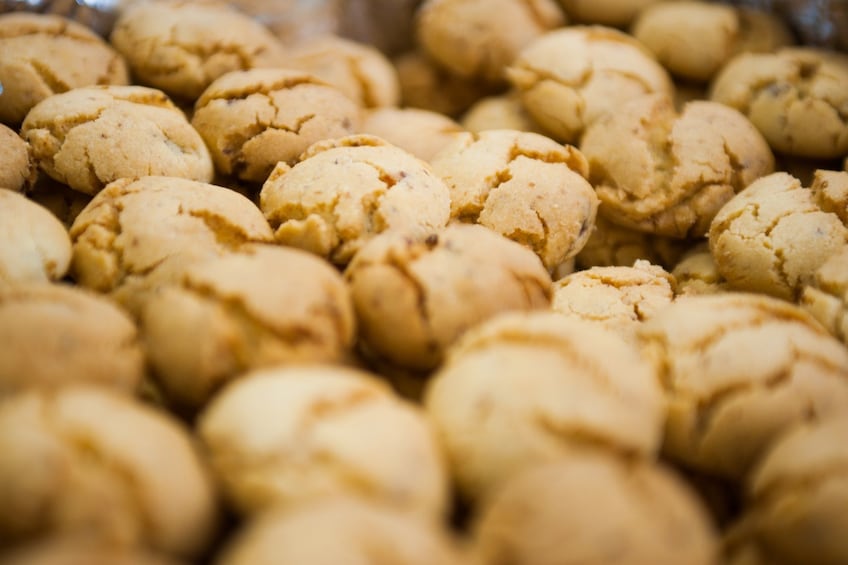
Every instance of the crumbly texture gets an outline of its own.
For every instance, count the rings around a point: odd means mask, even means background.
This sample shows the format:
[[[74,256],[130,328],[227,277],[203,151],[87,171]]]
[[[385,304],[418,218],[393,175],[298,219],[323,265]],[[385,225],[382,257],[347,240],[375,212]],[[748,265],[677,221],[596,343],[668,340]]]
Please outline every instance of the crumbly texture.
[[[352,347],[355,333],[354,314],[349,292],[340,274],[330,264],[301,250],[265,245],[244,246],[239,253],[193,265],[187,268],[177,282],[156,293],[145,303],[140,319],[147,355],[168,402],[193,409],[201,407],[218,389],[247,370],[264,366],[309,362],[339,362]]]
[[[578,451],[595,450],[652,457],[660,448],[664,404],[655,373],[634,346],[615,333],[581,320],[571,319],[554,312],[504,314],[473,328],[450,350],[446,362],[429,381],[424,406],[437,429],[449,459],[455,484],[464,497],[481,503],[523,471]]]
[[[845,411],[848,406],[848,350],[799,307],[784,301],[761,295],[726,292],[712,295],[681,297],[639,328],[643,351],[659,370],[659,379],[666,391],[667,405],[664,451],[672,460],[701,471],[735,480],[744,479],[779,435],[806,419]]]
[[[180,0],[158,0],[149,2],[135,2],[123,9],[110,37],[111,44],[123,54],[135,78],[139,83],[159,88],[171,96],[192,102],[216,79],[227,72],[262,67],[280,66],[284,64],[284,50],[278,41],[265,26],[228,4],[213,1],[195,2]]]
[[[615,112],[602,117],[587,130],[580,146],[590,165],[590,179],[601,201],[600,213],[619,225],[668,237],[693,238],[704,236],[718,210],[737,193],[758,178],[774,171],[774,159],[768,145],[756,128],[740,113],[719,103],[704,101],[691,102],[678,114],[669,98],[656,95],[643,97],[623,105]]]
[[[522,103],[534,120],[560,142],[577,143],[586,128],[603,115],[617,110],[626,101],[651,93],[673,94],[673,84],[668,73],[654,58],[651,52],[634,38],[616,30],[597,26],[572,26],[547,33],[524,48],[506,70],[510,82],[521,94]]]
[[[215,80],[202,94],[195,105],[192,123],[209,147],[217,171],[222,174],[257,183],[263,183],[279,161],[294,165],[302,153],[313,143],[350,134],[358,127],[360,107],[339,90],[304,71],[277,68],[231,72]]]
[[[417,236],[400,231],[382,234],[364,246],[345,271],[345,278],[349,282],[359,325],[359,339],[366,353],[403,368],[425,371],[435,368],[442,360],[446,349],[469,328],[503,311],[543,309],[549,307],[551,279],[541,262],[530,250],[484,227],[475,225],[453,224],[444,230]]]
[[[295,509],[332,496],[345,495],[359,496],[431,520],[443,519],[448,503],[448,481],[440,449],[430,425],[419,408],[396,397],[384,382],[368,373],[348,368],[324,366],[303,366],[256,371],[237,381],[214,398],[198,420],[198,432],[227,502],[242,516],[253,516],[270,508]]]
[[[573,146],[560,144],[540,134],[510,130],[489,130],[483,132],[458,134],[432,161],[433,171],[445,181],[451,192],[451,217],[465,223],[478,223],[530,248],[539,256],[546,267],[550,270],[579,253],[589,236],[598,210],[598,199],[593,188],[586,179],[589,173],[586,158]]]
[[[337,265],[345,265],[366,242],[383,231],[397,229],[427,233],[446,226],[450,213],[450,197],[448,189],[425,162],[380,138],[364,135],[354,135],[313,144],[294,167],[279,163],[264,184],[260,194],[260,207],[274,230],[278,243],[301,248],[326,258]]]
[[[544,134],[543,130],[532,118],[522,104],[518,92],[510,91],[509,93],[485,97],[479,100],[462,115],[460,123],[466,130],[477,133],[487,130],[509,129]]]
[[[14,130],[0,123],[0,171],[0,188],[8,189],[19,192],[27,192],[35,182],[37,170],[30,157],[30,151],[29,144]],[[2,95],[0,95],[0,101],[2,101]]]
[[[121,85],[128,84],[129,79],[125,62],[121,55],[100,37],[83,25],[55,15],[20,13],[7,13],[0,16],[0,83],[4,84],[0,95],[0,122],[15,127],[21,123],[31,108],[49,96],[84,86],[114,84]]]
[[[708,243],[705,242],[697,245],[687,252],[675,266],[671,272],[677,282],[676,294],[680,295],[701,294],[711,294],[729,290],[727,283],[721,275],[709,249]]]
[[[149,551],[140,547],[127,547],[81,536],[56,536],[55,538],[43,539],[0,553],[0,561],[5,565],[180,565],[181,562],[164,555]]]
[[[786,48],[770,54],[743,54],[735,57],[724,66],[711,85],[710,98],[742,111],[761,132],[775,150],[797,156],[817,158],[832,158],[841,157],[848,153],[848,56],[809,48]]]
[[[590,236],[581,251],[575,257],[577,268],[588,268],[598,266],[631,266],[640,258],[670,270],[693,244],[690,240],[683,240],[665,237],[630,229],[613,223],[606,219],[602,215],[598,215]]]
[[[835,252],[815,271],[812,281],[804,288],[800,297],[799,303],[823,325],[835,337],[848,345],[848,243],[839,250]]]
[[[816,170],[813,174],[810,186],[811,191],[818,206],[824,211],[836,214],[844,224],[848,227],[848,171]]]
[[[786,173],[774,173],[751,184],[727,203],[715,217],[709,231],[710,249],[719,272],[733,289],[763,293],[793,301],[798,297],[803,287],[812,281],[813,273],[837,250],[848,242],[848,231],[837,214],[823,210],[818,204],[812,190],[802,187],[799,180]]]
[[[74,387],[55,393],[30,392],[12,397],[0,404],[0,450],[4,455],[0,460],[0,539],[7,541],[26,541],[37,535],[66,534],[95,535],[107,541],[123,545],[140,545],[178,557],[195,558],[208,547],[216,533],[217,509],[212,483],[184,426],[165,414],[132,399],[94,388]]]
[[[111,184],[98,194],[75,220],[70,230],[73,245],[72,274],[79,285],[110,295],[133,312],[137,311],[147,292],[166,282],[173,280],[190,264],[237,251],[247,243],[273,242],[273,233],[258,208],[245,197],[222,187],[178,178],[149,176],[138,180],[124,179]]]
[[[21,134],[30,144],[34,161],[42,171],[54,179],[84,193],[96,194],[107,184],[118,179],[151,175],[165,175],[209,182],[213,175],[212,161],[203,140],[184,115],[162,91],[139,86],[108,86],[79,88],[47,98],[34,107],[23,122]]]
[[[628,27],[644,9],[653,4],[664,0],[558,0],[562,6],[569,18],[578,23],[603,25],[622,28]]]
[[[0,241],[4,242],[0,249],[0,285],[7,283],[42,283],[61,279],[67,272],[71,259],[71,241],[65,226],[46,209],[16,192],[0,188]]]
[[[476,549],[482,563],[488,565],[502,563],[505,555],[513,565],[570,565],[581,563],[611,565],[677,563],[695,565],[711,565],[717,562],[718,545],[715,533],[703,507],[692,491],[671,471],[652,461],[637,460],[629,462],[607,455],[568,457],[558,462],[535,468],[509,482],[484,511],[475,528]]]
[[[418,44],[440,65],[453,74],[461,77],[495,83],[504,82],[504,70],[524,47],[548,31],[562,26],[565,22],[563,14],[555,0],[489,0],[483,3],[472,0],[426,0],[416,12],[415,30]]]
[[[465,130],[462,126],[447,116],[433,111],[416,108],[383,107],[367,112],[360,127],[360,132],[379,137],[429,163],[437,153],[452,141],[454,134]]]

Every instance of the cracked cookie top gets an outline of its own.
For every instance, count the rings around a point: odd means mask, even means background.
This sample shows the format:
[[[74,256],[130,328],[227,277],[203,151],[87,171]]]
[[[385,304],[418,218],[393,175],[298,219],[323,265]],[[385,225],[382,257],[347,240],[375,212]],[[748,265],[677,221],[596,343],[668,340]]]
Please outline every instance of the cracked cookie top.
[[[27,192],[35,183],[37,172],[35,165],[30,156],[30,145],[12,129],[0,123],[0,162],[2,166],[0,170],[0,188],[8,189],[19,192]]]
[[[436,154],[453,139],[455,133],[464,131],[463,127],[446,115],[433,111],[416,108],[383,107],[368,111],[363,119],[360,129],[361,133],[377,136],[429,163]]]

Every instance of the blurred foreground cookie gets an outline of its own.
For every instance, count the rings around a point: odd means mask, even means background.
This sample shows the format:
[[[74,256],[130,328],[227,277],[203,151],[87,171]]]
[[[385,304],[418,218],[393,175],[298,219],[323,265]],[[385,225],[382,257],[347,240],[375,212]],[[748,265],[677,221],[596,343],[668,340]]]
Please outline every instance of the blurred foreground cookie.
[[[168,556],[149,551],[144,548],[127,546],[100,540],[87,538],[83,536],[56,536],[55,538],[43,539],[4,551],[0,551],[0,562],[4,565],[179,565],[183,563]]]
[[[19,136],[16,131],[0,123],[0,164],[0,187],[19,192],[26,192],[35,182],[37,173],[35,165],[31,160],[29,144]]]

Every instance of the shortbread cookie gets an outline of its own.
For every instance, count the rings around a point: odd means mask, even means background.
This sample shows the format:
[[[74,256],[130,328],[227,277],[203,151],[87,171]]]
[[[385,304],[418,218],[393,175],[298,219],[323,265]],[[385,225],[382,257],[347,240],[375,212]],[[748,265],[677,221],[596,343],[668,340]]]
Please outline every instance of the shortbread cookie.
[[[162,91],[136,86],[81,87],[46,99],[31,109],[22,126],[21,135],[31,144],[33,159],[40,169],[54,179],[84,193],[95,194],[110,182],[123,178],[151,175],[165,175],[207,182],[211,181],[213,173],[212,160],[202,138],[191,126],[185,116]]]
[[[668,406],[663,450],[668,457],[684,465],[719,476],[737,480],[745,477],[779,435],[811,416],[822,417],[848,409],[848,350],[801,308],[781,300],[761,295],[728,292],[680,298],[639,327],[644,353],[659,368],[659,380],[665,388]]]
[[[764,293],[789,300],[795,300],[805,285],[811,282],[814,272],[836,251],[848,242],[848,231],[837,214],[823,210],[812,191],[803,187],[797,179],[785,173],[773,173],[751,184],[726,204],[714,218],[709,234],[710,248],[718,270],[732,288],[745,291]]]
[[[230,71],[279,66],[284,63],[284,50],[272,33],[260,23],[228,4],[214,1],[194,2],[179,0],[156,0],[148,2],[134,2],[123,10],[110,36],[111,43],[123,54],[134,76],[139,83],[160,89],[175,98],[193,101],[217,78]]]
[[[100,389],[74,386],[54,393],[30,392],[11,397],[0,403],[0,528],[0,539],[6,541],[25,541],[35,536],[70,534],[94,536],[117,544],[145,546],[178,557],[199,557],[215,538],[218,513],[213,486],[187,429],[175,419],[138,401]]]
[[[706,233],[714,216],[725,203],[754,180],[774,171],[774,158],[766,142],[754,126],[740,113],[721,104],[707,101],[690,102],[679,115],[668,97],[657,95],[643,97],[622,105],[617,111],[601,118],[587,130],[580,146],[590,165],[590,179],[601,201],[600,213],[619,225],[668,237],[687,238],[701,237]]]
[[[202,94],[196,103],[192,123],[208,145],[218,173],[257,183],[264,182],[276,164],[282,162],[294,165],[303,151],[316,142],[352,134],[358,126],[360,107],[339,90],[303,71],[284,69],[255,69],[229,73],[215,80]]]
[[[5,565],[180,565],[180,562],[167,556],[148,551],[144,548],[130,547],[80,536],[57,536],[56,538],[42,539],[4,552],[0,550],[0,561]]]
[[[412,232],[429,233],[446,225],[450,214],[450,197],[448,189],[425,162],[377,137],[365,135],[355,135],[313,144],[302,156],[302,160],[293,167],[280,162],[264,184],[260,194],[260,206],[275,232],[278,243],[301,248],[326,258],[338,265],[346,265],[360,247],[374,236],[386,230],[401,228]]]
[[[451,217],[467,223],[478,223],[530,248],[541,258],[547,269],[551,270],[578,253],[589,237],[598,210],[598,199],[593,188],[586,179],[589,171],[586,159],[575,147],[558,143],[542,135],[514,130],[490,130],[476,133],[457,134],[452,143],[444,148],[432,161],[433,171],[443,179],[451,191]]]
[[[544,309],[549,306],[551,279],[538,258],[529,250],[482,226],[455,224],[443,230],[417,236],[403,231],[388,232],[373,239],[356,255],[344,274],[350,285],[360,331],[360,341],[367,354],[404,368],[421,371],[433,369],[440,363],[447,348],[467,329],[502,311]]]
[[[451,142],[455,133],[465,131],[461,125],[447,116],[433,111],[416,108],[383,107],[367,112],[360,127],[362,133],[377,136],[429,163],[437,153]]]
[[[731,106],[743,112],[762,133],[774,150],[798,156],[818,158],[833,158],[845,156],[848,149],[848,55],[808,48],[786,48],[770,54],[741,54],[725,65],[712,83],[710,96],[712,100]]]
[[[480,99],[465,112],[460,120],[461,125],[469,131],[476,133],[486,130],[509,129],[544,134],[543,130],[532,118],[522,104],[518,93],[514,91],[505,94],[490,96]]]
[[[833,253],[815,272],[811,281],[804,288],[800,297],[800,304],[820,322],[835,337],[848,345],[848,243],[839,250]]]
[[[586,268],[601,266],[632,266],[636,260],[643,259],[670,270],[693,244],[690,240],[683,240],[665,237],[634,230],[617,225],[605,219],[602,215],[598,215],[591,234],[583,248],[575,257],[577,268]]]
[[[0,123],[0,188],[10,189],[19,192],[27,192],[35,182],[37,171],[35,166],[30,157],[30,151],[29,144],[19,136],[17,132]]]
[[[354,315],[349,292],[340,274],[329,264],[313,255],[295,249],[264,245],[243,246],[239,253],[193,265],[187,268],[178,281],[154,294],[145,304],[140,317],[141,328],[150,362],[166,399],[177,405],[194,409],[202,406],[214,392],[241,373],[257,367],[304,362],[339,362],[352,347],[354,335]]]
[[[34,283],[54,281],[63,278],[67,271],[71,260],[71,242],[66,229],[61,222],[46,209],[14,191],[0,188],[0,239],[3,243],[0,247],[0,285],[7,283]]]
[[[555,0],[490,0],[483,2],[472,0],[425,0],[416,13],[415,29],[418,44],[441,66],[456,76],[492,83],[504,82],[504,70],[524,47],[548,31],[564,25],[565,21],[562,13]]]
[[[53,15],[26,13],[7,13],[0,16],[0,84],[4,85],[0,93],[0,122],[16,127],[21,122],[32,107],[49,96],[84,86],[112,84],[127,85],[129,81],[126,65],[122,56],[99,36],[81,24]]]
[[[590,24],[599,24],[614,27],[627,28],[639,14],[643,10],[654,3],[662,2],[666,0],[558,0],[562,6],[569,18],[579,23]]]
[[[238,380],[216,397],[199,417],[198,430],[213,470],[231,507],[244,516],[252,516],[276,507],[291,509],[333,496],[344,495],[358,496],[408,512],[429,520],[441,519],[448,507],[448,484],[446,470],[435,435],[420,409],[394,395],[385,383],[368,373],[342,367],[320,366],[302,366],[255,371]]]
[[[704,242],[694,247],[684,255],[671,272],[677,283],[676,293],[680,295],[701,294],[712,294],[728,290],[728,285],[719,272],[716,264],[709,249],[708,243]]]
[[[447,454],[455,484],[465,498],[481,502],[520,472],[578,451],[598,449],[638,456],[654,456],[659,449],[664,415],[663,397],[654,371],[633,345],[614,333],[582,320],[568,318],[555,312],[505,313],[470,330],[448,353],[446,361],[429,382],[425,397],[425,408],[436,427]]]
[[[671,97],[674,88],[671,78],[646,47],[630,36],[610,28],[574,26],[546,33],[523,49],[507,70],[509,81],[521,94],[522,103],[535,121],[560,142],[576,143],[587,127],[606,113],[616,111],[624,102],[648,93],[661,93]]]

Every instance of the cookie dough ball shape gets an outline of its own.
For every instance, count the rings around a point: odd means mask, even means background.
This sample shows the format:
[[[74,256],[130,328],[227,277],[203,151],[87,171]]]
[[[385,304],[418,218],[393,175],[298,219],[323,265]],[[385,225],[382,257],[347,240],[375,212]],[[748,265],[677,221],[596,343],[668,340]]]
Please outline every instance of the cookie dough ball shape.
[[[0,187],[19,192],[25,192],[32,187],[36,179],[37,172],[35,166],[30,157],[29,144],[19,136],[16,131],[0,123],[0,162],[2,166],[0,170]]]
[[[487,130],[498,129],[507,129],[544,134],[541,128],[530,116],[522,104],[518,92],[510,91],[505,94],[489,96],[481,99],[474,103],[462,116],[460,120],[461,125],[467,130],[476,133]]]
[[[803,289],[799,302],[801,306],[811,314],[835,337],[848,345],[848,243],[839,250],[833,253],[815,272],[812,281]]]
[[[462,126],[450,118],[437,112],[416,108],[382,107],[368,112],[364,118],[360,127],[361,133],[377,136],[423,160],[428,163],[441,149],[452,141],[454,134],[465,130]]]
[[[673,460],[700,471],[735,480],[743,479],[767,451],[779,435],[811,416],[820,417],[845,411],[848,404],[848,350],[799,307],[781,300],[761,295],[728,292],[720,294],[682,297],[640,327],[644,354],[658,366],[667,399],[667,413],[663,451]]]
[[[615,27],[625,28],[636,18],[641,11],[654,4],[665,0],[558,0],[567,14],[574,22],[589,24],[597,24]]]
[[[708,243],[704,242],[697,245],[687,252],[675,266],[671,272],[677,283],[676,293],[680,295],[699,294],[709,294],[723,292],[729,290],[726,282],[719,273],[714,259],[709,249]]]

